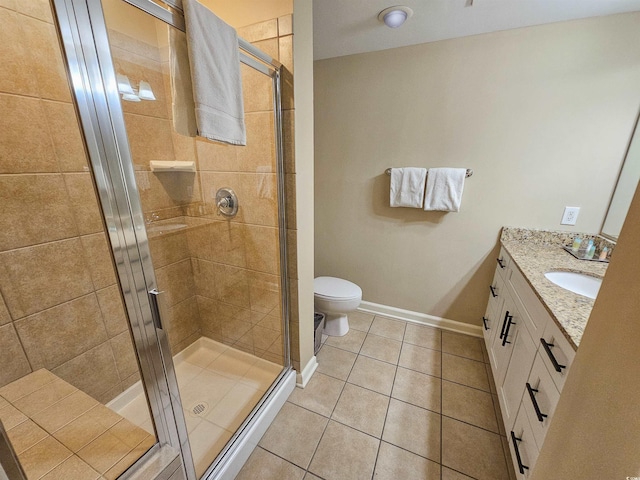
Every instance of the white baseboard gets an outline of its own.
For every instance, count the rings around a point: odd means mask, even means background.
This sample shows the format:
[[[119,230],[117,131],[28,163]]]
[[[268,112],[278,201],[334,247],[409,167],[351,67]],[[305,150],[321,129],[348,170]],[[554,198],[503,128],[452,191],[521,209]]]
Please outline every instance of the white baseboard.
[[[301,372],[297,373],[296,380],[296,386],[301,388],[305,388],[308,382],[311,378],[318,366],[316,356],[313,356],[308,362]]]
[[[411,311],[389,306],[378,304],[372,302],[362,301],[358,310],[364,312],[410,322],[439,328],[445,330],[469,335],[477,337],[483,337],[481,326],[477,326],[418,312]]]

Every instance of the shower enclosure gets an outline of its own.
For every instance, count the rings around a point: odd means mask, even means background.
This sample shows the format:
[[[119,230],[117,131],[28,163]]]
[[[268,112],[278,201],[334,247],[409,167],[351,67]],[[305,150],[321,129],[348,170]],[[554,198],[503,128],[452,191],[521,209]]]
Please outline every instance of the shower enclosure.
[[[295,384],[289,353],[287,268],[281,98],[281,63],[241,39],[240,43],[248,146],[228,146],[183,134],[177,66],[185,60],[184,21],[178,0],[53,0],[52,5],[39,1],[0,4],[1,29],[30,48],[15,48],[8,73],[0,75],[0,99],[3,127],[0,136],[0,362],[0,418],[7,435],[0,435],[0,462],[6,471],[22,471],[30,478],[134,477],[139,469],[168,478],[232,478]],[[238,208],[235,215],[226,215],[226,196],[221,191],[235,193]],[[2,455],[5,438],[10,442],[14,455]]]

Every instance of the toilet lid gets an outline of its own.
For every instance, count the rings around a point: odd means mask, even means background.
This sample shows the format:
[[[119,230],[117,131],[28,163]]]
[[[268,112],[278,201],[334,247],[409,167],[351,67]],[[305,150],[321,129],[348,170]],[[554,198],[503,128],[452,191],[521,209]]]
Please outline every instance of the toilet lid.
[[[346,298],[352,298],[362,295],[362,291],[360,287],[349,281],[343,279],[332,277],[318,277],[314,279],[314,293],[323,297]]]

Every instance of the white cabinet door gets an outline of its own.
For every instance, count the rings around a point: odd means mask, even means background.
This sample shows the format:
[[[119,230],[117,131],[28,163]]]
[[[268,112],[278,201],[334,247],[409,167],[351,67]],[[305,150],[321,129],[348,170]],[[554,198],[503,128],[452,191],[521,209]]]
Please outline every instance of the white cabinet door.
[[[517,310],[508,293],[504,292],[504,303],[500,314],[495,335],[489,351],[490,361],[497,389],[501,386],[504,380],[513,349],[514,343],[513,344],[514,335],[512,332],[510,338],[508,331],[511,329],[515,319],[519,317]]]
[[[522,404],[527,414],[537,446],[541,449],[556,406],[560,395],[540,355],[545,353],[539,351],[536,357],[526,385],[526,391],[523,397]]]
[[[569,342],[564,336],[554,321],[549,321],[542,336],[539,340],[540,345],[539,350],[542,358],[559,392],[562,390],[571,364],[575,355],[575,351]]]
[[[523,408],[520,408],[513,428],[507,432],[507,437],[517,479],[522,480],[526,479],[530,477],[539,454],[539,451],[535,442],[529,422]]]

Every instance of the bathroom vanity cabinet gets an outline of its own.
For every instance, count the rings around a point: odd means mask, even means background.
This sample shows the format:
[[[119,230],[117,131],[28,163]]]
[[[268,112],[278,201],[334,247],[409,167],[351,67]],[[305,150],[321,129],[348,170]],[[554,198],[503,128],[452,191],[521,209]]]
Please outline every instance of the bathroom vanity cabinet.
[[[524,479],[530,477],[550,423],[575,351],[504,247],[500,251],[494,279],[491,285],[487,310],[483,319],[483,331],[512,458],[517,478]]]

